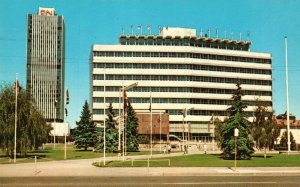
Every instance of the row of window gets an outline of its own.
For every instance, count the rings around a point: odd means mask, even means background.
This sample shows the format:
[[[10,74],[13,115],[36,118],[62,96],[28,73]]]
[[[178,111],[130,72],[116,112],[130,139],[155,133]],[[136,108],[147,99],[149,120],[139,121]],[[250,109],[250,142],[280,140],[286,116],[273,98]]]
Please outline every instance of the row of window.
[[[186,98],[153,98],[152,101],[152,103],[164,103],[162,104],[173,103],[198,104],[202,104],[221,105],[232,105],[232,100],[228,100],[210,99],[204,99]],[[258,103],[264,103],[264,105],[268,106],[272,106],[272,102],[270,101],[267,102],[263,101],[243,101],[245,105],[250,106],[258,106]],[[150,98],[139,98],[131,97],[127,99],[130,101],[128,102],[135,103],[150,103]],[[109,103],[117,103],[119,102],[119,98],[115,97],[106,97],[106,102]],[[104,103],[104,98],[102,97],[93,97],[93,103]]]
[[[228,111],[224,111],[208,110],[193,110],[189,112],[189,115],[200,116],[229,116],[230,113]],[[182,110],[167,110],[167,113],[169,113],[169,115],[183,115]],[[93,114],[96,115],[102,115],[104,114],[104,110],[102,109],[93,109]],[[253,112],[245,112],[247,118],[253,116]]]
[[[186,76],[166,75],[106,75],[106,80],[133,80],[137,81],[141,80],[162,81],[187,81],[204,82],[225,83],[232,83],[236,84],[238,82],[242,84],[257,85],[272,85],[272,81],[268,80],[260,80],[244,79],[232,78],[214,77],[194,76]],[[104,76],[102,75],[96,74],[98,75],[93,75],[93,80],[104,80]]]
[[[204,93],[223,94],[232,94],[236,91],[235,90],[227,89],[223,89],[205,88],[201,88],[183,87],[134,87],[127,91],[130,92],[178,92],[197,93]],[[270,91],[260,91],[246,90],[242,90],[243,94],[248,95],[268,96],[272,96],[272,92]],[[106,86],[106,92],[119,92],[119,91],[121,87],[115,86]],[[104,91],[104,87],[102,86],[93,86],[93,91]]]
[[[186,38],[182,39],[178,38],[173,39],[169,38],[154,38],[150,37],[146,38],[138,37],[140,38],[130,37],[131,38],[120,37],[120,44],[123,45],[155,45],[176,46],[187,46],[200,47],[211,48],[224,49],[237,50],[248,51],[250,44],[244,45],[234,43],[216,42],[208,40],[198,39],[194,38],[190,39]],[[207,38],[207,34],[205,37]]]
[[[271,70],[257,69],[244,68],[228,67],[215,66],[203,65],[183,64],[153,64],[133,63],[94,63],[92,68],[101,68],[122,69],[179,69],[200,70],[210,71],[231,72],[241,73],[258,74],[271,74]]]
[[[94,56],[105,57],[150,57],[171,58],[187,58],[206,59],[215,60],[232,61],[243,62],[258,63],[271,64],[271,59],[255,58],[246,57],[234,56],[217,55],[211,54],[194,53],[166,52],[118,52],[94,51]]]

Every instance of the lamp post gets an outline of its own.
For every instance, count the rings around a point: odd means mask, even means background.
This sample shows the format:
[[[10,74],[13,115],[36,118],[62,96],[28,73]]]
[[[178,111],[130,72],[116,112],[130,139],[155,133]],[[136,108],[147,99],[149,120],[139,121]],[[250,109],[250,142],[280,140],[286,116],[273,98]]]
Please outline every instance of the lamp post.
[[[236,167],[237,163],[236,165],[237,155],[237,149],[238,151],[237,146],[237,138],[239,134],[239,132],[238,128],[235,128],[234,131],[235,145],[235,160],[234,167],[235,165],[234,171],[236,171]]]
[[[126,91],[132,88],[137,86],[138,84],[138,82],[136,82],[134,83],[129,85],[125,87],[124,88],[124,83],[122,83],[122,88],[119,89],[119,116],[121,116],[121,91],[123,95],[122,97],[123,105],[122,109],[123,111],[123,118],[122,120],[123,124],[123,128],[122,132],[123,136],[122,135],[123,143],[122,149],[123,159],[124,162],[125,158],[125,127],[125,113],[124,104],[124,91]],[[119,141],[118,148],[120,152],[121,150],[121,117],[119,117]]]
[[[186,117],[188,112],[195,109],[193,108],[195,107],[192,107],[188,109],[186,108],[183,109],[183,139],[184,153],[187,154],[188,154],[188,148],[185,142],[186,141],[185,139],[189,140],[188,139],[187,135],[185,135],[186,131],[188,133],[187,123],[186,125],[185,121],[185,117]]]

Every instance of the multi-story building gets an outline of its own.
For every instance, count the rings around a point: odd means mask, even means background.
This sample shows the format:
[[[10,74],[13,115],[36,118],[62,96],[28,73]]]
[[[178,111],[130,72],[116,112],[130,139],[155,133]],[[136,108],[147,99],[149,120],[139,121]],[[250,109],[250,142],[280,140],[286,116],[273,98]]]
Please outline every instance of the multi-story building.
[[[91,69],[91,95],[93,115],[93,121],[100,122],[104,119],[103,108],[112,102],[115,109],[119,109],[119,91],[121,87],[138,82],[138,86],[128,90],[127,96],[134,109],[148,111],[151,92],[152,98],[152,110],[164,110],[169,113],[170,127],[170,134],[182,137],[183,122],[190,124],[189,131],[193,140],[205,137],[213,137],[214,127],[211,123],[213,117],[223,118],[227,116],[226,110],[232,101],[232,94],[236,89],[236,83],[240,83],[245,95],[243,99],[248,106],[245,110],[251,117],[258,100],[263,101],[272,109],[272,57],[270,53],[250,52],[251,41],[247,41],[213,38],[202,34],[197,37],[195,29],[175,28],[166,27],[162,29],[158,35],[128,35],[122,34],[119,39],[119,44],[113,45],[102,45],[96,44],[92,46]],[[183,116],[183,110],[189,111]],[[104,95],[106,99],[104,105]]]
[[[42,113],[48,122],[64,122],[64,91],[65,69],[65,24],[63,16],[57,16],[54,8],[41,8],[40,6],[38,14],[28,14],[27,17],[27,88],[30,92],[32,96],[32,99],[36,106]]]

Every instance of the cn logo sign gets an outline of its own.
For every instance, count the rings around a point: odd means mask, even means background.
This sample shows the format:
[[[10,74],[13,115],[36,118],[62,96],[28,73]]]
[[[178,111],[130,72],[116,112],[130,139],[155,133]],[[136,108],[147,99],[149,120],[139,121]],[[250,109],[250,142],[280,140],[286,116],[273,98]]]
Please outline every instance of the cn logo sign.
[[[54,11],[52,10],[47,9],[43,9],[41,10],[40,11],[40,15],[45,16],[53,16],[54,15]]]

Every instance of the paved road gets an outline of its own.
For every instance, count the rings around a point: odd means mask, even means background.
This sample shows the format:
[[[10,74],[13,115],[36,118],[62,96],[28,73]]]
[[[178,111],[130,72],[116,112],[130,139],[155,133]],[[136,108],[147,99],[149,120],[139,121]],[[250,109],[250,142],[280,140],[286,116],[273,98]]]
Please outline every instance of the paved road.
[[[34,163],[12,164],[0,164],[0,177],[15,177],[48,176],[56,177],[63,176],[70,176],[68,177],[77,176],[93,176],[97,177],[102,176],[192,176],[225,175],[255,175],[259,174],[270,175],[274,174],[279,175],[287,175],[296,174],[300,175],[300,167],[250,167],[238,168],[238,171],[233,171],[232,168],[224,167],[149,167],[151,168],[143,167],[133,168],[129,167],[117,168],[108,167],[110,168],[96,167],[92,166],[93,162],[99,161],[99,159],[83,159],[79,160],[54,161],[44,162],[39,162],[35,165]],[[141,155],[137,156],[131,156],[130,158],[140,159],[150,157],[147,155]],[[153,155],[153,158],[169,156],[171,155]],[[181,155],[183,153],[172,153],[171,156]],[[106,160],[111,160],[116,158],[111,157]]]
[[[290,187],[299,186],[300,182],[300,176],[184,176],[186,177],[178,176],[133,176],[129,177],[28,177],[6,178],[0,177],[0,186],[25,186],[23,185],[32,186],[144,186],[203,186],[223,186],[227,187],[237,186],[242,187],[247,186],[252,186],[277,187],[286,186]]]
[[[34,163],[12,164],[0,164],[0,186],[75,186],[97,186],[101,185],[108,186],[172,186],[176,185],[183,186],[189,185],[200,186],[300,186],[300,167],[250,167],[238,168],[238,171],[233,171],[232,168],[222,167],[144,167],[132,168],[128,167],[116,168],[111,168],[95,167],[90,163],[99,161],[99,159],[84,159],[80,160],[55,161],[43,162],[38,162],[36,166]],[[130,156],[135,159],[148,158],[148,155]],[[160,157],[171,156],[169,155],[153,155],[153,158]],[[172,157],[183,153],[172,153]],[[106,160],[117,159],[111,157]]]

